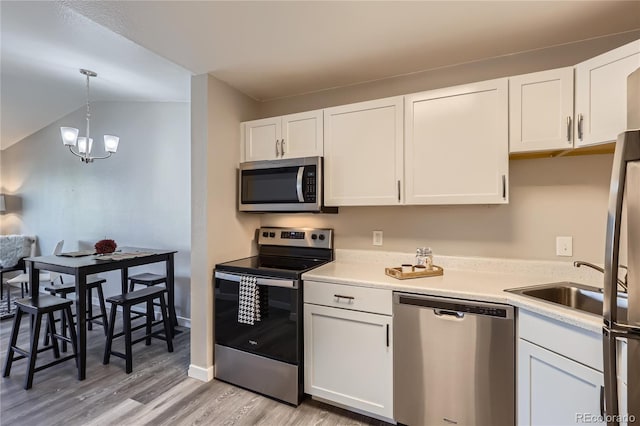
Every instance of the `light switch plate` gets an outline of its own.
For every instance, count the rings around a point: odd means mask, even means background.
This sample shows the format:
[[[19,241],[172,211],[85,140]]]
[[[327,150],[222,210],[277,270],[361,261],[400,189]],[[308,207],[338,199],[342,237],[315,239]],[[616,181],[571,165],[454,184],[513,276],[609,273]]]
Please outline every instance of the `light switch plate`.
[[[381,231],[373,231],[373,243],[371,243],[375,246],[382,246],[383,244],[383,231],[379,230]]]
[[[572,236],[556,236],[556,255],[558,256],[569,257],[573,256],[572,247]]]

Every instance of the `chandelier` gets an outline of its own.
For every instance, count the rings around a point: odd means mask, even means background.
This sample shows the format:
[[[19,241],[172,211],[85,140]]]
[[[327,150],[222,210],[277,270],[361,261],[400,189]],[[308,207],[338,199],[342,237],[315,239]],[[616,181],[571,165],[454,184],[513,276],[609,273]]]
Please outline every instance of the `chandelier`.
[[[80,73],[86,76],[86,91],[87,95],[86,112],[86,135],[82,137],[78,137],[79,129],[70,127],[60,127],[63,144],[69,147],[70,152],[81,159],[81,161],[87,164],[99,159],[104,159],[108,158],[117,151],[119,141],[119,137],[112,135],[104,135],[104,148],[107,154],[103,156],[91,156],[93,140],[90,136],[90,105],[89,100],[90,78],[98,76],[95,72],[84,69],[80,69]],[[77,147],[77,152],[72,148]]]

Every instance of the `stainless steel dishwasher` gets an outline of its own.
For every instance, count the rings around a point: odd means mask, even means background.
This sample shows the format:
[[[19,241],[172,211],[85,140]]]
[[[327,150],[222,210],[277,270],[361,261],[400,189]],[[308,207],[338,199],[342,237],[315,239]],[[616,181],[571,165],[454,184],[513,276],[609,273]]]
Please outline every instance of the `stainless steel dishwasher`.
[[[432,425],[471,425],[506,426],[515,424],[515,334],[513,307],[506,305],[395,292],[393,310],[394,370],[394,419],[400,423],[413,426]]]

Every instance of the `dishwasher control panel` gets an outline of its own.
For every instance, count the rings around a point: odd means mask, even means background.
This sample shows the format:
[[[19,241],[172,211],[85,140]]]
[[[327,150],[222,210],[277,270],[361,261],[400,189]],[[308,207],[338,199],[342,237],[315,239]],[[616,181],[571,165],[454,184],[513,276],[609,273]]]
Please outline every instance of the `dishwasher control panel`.
[[[502,318],[510,318],[513,308],[506,306],[503,308],[495,304],[484,304],[480,302],[472,302],[473,304],[467,302],[455,303],[452,299],[442,300],[438,300],[435,297],[426,299],[409,296],[399,295],[398,300],[400,304],[405,304],[429,308],[431,308],[442,314],[451,314],[455,313],[462,314],[471,314],[488,316]]]

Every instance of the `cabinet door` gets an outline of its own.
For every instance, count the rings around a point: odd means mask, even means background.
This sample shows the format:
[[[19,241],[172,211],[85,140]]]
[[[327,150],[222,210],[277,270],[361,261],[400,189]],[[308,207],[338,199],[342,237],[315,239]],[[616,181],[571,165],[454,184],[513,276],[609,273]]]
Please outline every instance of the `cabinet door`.
[[[568,149],[573,147],[573,67],[563,68],[517,76],[509,78],[509,113],[510,135],[509,140],[510,152],[529,152],[560,149]]]
[[[598,417],[602,415],[603,391],[604,381],[602,373],[576,362],[519,338],[518,347],[518,426],[549,425],[567,425],[584,423],[605,425],[603,422],[597,423]]]
[[[281,158],[294,158],[316,156],[323,156],[323,114],[322,110],[307,112],[282,116],[282,137],[280,143]]]
[[[241,161],[254,161],[275,159],[280,157],[280,152],[279,141],[281,138],[281,117],[274,117],[242,123],[243,143],[244,152],[241,156]]]
[[[329,206],[385,205],[396,205],[402,202],[401,187],[403,160],[403,97],[395,97],[325,109],[324,113],[325,191],[325,204]]]
[[[640,67],[640,40],[638,40],[583,62],[576,66],[576,106],[575,111],[576,131],[575,146],[578,147],[616,141],[619,133],[627,129],[626,115],[627,99],[627,76],[632,72]]]
[[[508,79],[500,79],[413,94],[405,97],[405,166],[406,204],[478,204],[507,203],[508,163]]]
[[[393,418],[392,359],[392,317],[310,304],[304,304],[304,319],[305,393],[389,419]]]

